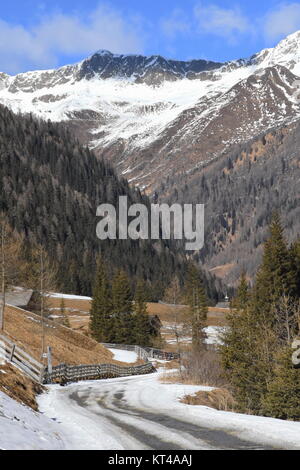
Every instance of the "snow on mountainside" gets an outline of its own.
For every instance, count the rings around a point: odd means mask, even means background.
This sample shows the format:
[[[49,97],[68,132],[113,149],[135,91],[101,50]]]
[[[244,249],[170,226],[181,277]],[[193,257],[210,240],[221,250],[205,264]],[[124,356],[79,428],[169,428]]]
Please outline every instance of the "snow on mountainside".
[[[0,102],[17,112],[29,112],[46,119],[69,122],[79,137],[115,164],[119,172],[135,183],[145,187],[151,187],[168,176],[180,172],[186,173],[200,167],[206,162],[216,158],[231,145],[250,138],[278,124],[289,123],[300,116],[300,110],[293,86],[300,71],[300,31],[279,42],[277,48],[265,50],[247,60],[241,60],[222,64],[200,60],[185,62],[165,59],[159,56],[118,55],[105,51],[100,51],[80,63],[55,70],[28,72],[12,77],[0,73]]]

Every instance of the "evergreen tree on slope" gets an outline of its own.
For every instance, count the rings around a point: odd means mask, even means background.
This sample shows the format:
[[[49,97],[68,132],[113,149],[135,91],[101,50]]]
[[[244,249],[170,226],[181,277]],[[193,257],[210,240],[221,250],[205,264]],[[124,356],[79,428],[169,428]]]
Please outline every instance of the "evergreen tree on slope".
[[[111,291],[106,272],[103,259],[100,256],[97,263],[97,271],[93,293],[90,315],[90,331],[95,339],[100,342],[108,342],[112,341],[114,323],[111,296]]]
[[[137,283],[135,295],[134,299],[135,329],[135,341],[137,345],[144,346],[151,346],[150,331],[150,326],[149,317],[147,313],[146,294],[146,288],[145,284],[141,279]]]

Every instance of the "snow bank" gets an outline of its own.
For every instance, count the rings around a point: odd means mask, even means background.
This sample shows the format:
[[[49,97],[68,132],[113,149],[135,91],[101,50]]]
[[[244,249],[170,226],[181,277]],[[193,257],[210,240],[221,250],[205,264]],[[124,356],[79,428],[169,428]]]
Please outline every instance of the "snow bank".
[[[115,360],[126,363],[135,363],[138,359],[138,355],[134,352],[133,351],[121,350],[111,348],[107,348],[108,350],[112,352],[114,357],[112,358]]]
[[[66,447],[65,441],[57,428],[60,426],[48,418],[15,401],[0,391],[0,450],[60,450]]]

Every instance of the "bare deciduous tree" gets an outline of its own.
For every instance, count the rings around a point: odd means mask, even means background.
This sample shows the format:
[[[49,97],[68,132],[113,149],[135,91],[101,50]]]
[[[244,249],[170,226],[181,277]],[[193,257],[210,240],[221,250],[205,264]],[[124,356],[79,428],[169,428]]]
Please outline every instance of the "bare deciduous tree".
[[[7,288],[17,281],[22,243],[22,238],[16,233],[12,229],[8,223],[7,219],[2,213],[0,216],[0,242],[1,264],[1,296],[0,319],[0,330],[4,330],[5,324],[5,317],[6,296]]]

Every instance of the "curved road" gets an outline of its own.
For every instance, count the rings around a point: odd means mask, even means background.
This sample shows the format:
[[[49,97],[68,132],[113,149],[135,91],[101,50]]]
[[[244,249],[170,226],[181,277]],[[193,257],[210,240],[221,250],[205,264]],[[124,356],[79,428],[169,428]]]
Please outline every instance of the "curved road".
[[[181,405],[175,406],[165,393],[175,385],[165,385],[157,383],[157,375],[154,379],[153,375],[132,377],[76,384],[65,387],[56,387],[50,394],[51,405],[47,407],[46,413],[52,412],[52,418],[56,409],[55,419],[67,425],[77,437],[77,442],[71,441],[78,448],[103,448],[112,450],[119,449],[133,450],[143,449],[166,450],[213,449],[228,449],[245,450],[274,449],[274,447],[266,446],[258,442],[250,442],[239,437],[238,431],[233,428],[226,429],[204,422],[193,413],[193,407]]]

